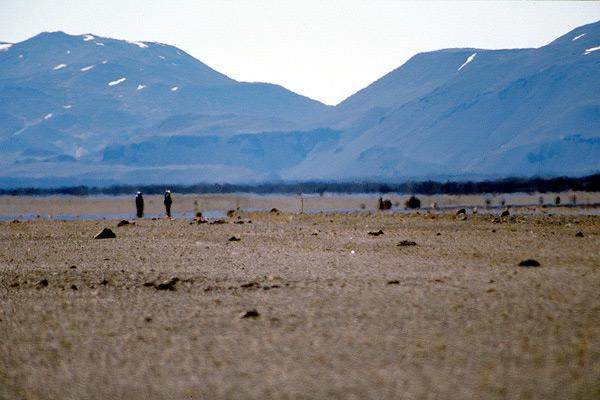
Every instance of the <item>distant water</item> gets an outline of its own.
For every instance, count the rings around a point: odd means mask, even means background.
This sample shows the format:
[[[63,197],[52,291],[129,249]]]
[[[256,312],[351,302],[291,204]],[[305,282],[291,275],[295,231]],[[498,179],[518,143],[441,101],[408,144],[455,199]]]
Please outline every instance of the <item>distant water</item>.
[[[0,221],[25,220],[65,220],[69,221],[76,220],[109,220],[136,219],[135,214],[131,213],[119,213],[115,214],[105,213],[83,214],[62,214],[8,214],[0,215]],[[509,207],[511,215],[577,215],[581,216],[600,215],[600,206],[562,206],[558,207],[548,206],[544,208],[530,205],[513,205]],[[428,208],[415,209],[395,208],[385,211],[386,213],[405,214],[418,212],[423,213],[430,211],[444,213],[450,213],[462,208],[466,209],[468,213],[473,213],[475,208],[479,214],[498,215],[505,207],[500,206],[478,207],[464,205],[440,206],[435,210]],[[338,208],[334,209],[308,209],[303,212],[310,215],[324,213],[374,213],[379,211],[374,208]],[[221,210],[202,211],[203,217],[209,219],[217,219],[226,217],[226,212]],[[195,219],[195,212],[188,211],[186,212],[173,212],[173,219]],[[242,208],[241,212],[266,212],[271,209],[249,208]],[[165,218],[164,212],[159,214],[145,214],[144,219]],[[281,209],[282,212],[298,213],[298,209],[290,210]]]

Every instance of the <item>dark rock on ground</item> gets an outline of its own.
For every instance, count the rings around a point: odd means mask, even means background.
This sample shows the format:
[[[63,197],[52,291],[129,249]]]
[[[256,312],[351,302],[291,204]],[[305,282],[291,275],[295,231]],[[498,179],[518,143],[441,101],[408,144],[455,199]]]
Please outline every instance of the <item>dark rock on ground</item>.
[[[236,241],[241,241],[241,239],[235,236],[233,236],[229,238],[230,243],[231,242]]]
[[[398,246],[416,246],[417,244],[416,242],[407,240],[403,240],[396,245]]]
[[[526,267],[539,267],[540,265],[540,264],[537,260],[533,259],[528,259],[524,260],[519,263],[519,266]]]
[[[421,202],[417,197],[413,196],[411,196],[405,203],[406,208],[415,209],[417,209],[421,207]]]
[[[580,231],[576,233],[575,236],[576,237],[584,237],[584,234]]]
[[[260,287],[259,283],[255,282],[251,282],[244,284],[240,285],[241,288],[258,288]]]
[[[368,232],[368,235],[377,236],[382,235],[385,233],[381,230],[374,232]]]
[[[456,213],[456,215],[466,214],[466,209],[462,208],[463,209],[459,209]]]
[[[260,313],[255,309],[251,309],[241,314],[241,318],[258,318],[260,315]]]
[[[133,224],[133,223],[127,220],[122,220],[118,222],[117,227],[121,227],[127,225]]]
[[[170,279],[159,284],[155,286],[157,290],[168,290],[173,291],[175,290],[175,286],[180,279],[176,277],[174,277]]]
[[[217,220],[215,220],[209,223],[212,225],[215,225],[226,224],[227,222],[223,220],[219,219]]]
[[[277,214],[281,213],[280,212],[277,208],[272,208],[270,211],[270,213]]]
[[[38,288],[42,288],[47,287],[49,283],[47,279],[45,278],[44,278],[37,283],[36,287]]]
[[[93,239],[101,239],[116,238],[116,234],[110,229],[109,228],[105,228],[93,237],[95,238]]]
[[[506,217],[510,216],[510,214],[509,210],[504,210],[500,215],[501,219],[502,217]]]
[[[104,279],[98,284],[102,285],[106,285],[110,282],[108,280]]]
[[[73,283],[70,287],[71,290],[78,290],[78,287],[74,284]]]
[[[391,280],[386,283],[389,285],[395,285],[400,284],[399,280]]]

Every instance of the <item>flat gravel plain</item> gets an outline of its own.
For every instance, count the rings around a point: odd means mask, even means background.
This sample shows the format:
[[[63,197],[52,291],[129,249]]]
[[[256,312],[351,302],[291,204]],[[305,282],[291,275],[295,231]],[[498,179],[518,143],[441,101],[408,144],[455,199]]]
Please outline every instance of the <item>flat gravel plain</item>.
[[[118,220],[88,221],[37,220],[0,223],[0,399],[578,399],[600,399],[600,216],[552,215],[513,215],[502,218],[489,214],[457,216],[452,213],[324,213],[311,215],[278,212],[238,213],[217,223],[198,223],[192,220],[144,219],[117,228]],[[115,239],[93,239],[105,226],[116,233]],[[539,261],[540,267],[521,267],[518,263],[529,258]]]

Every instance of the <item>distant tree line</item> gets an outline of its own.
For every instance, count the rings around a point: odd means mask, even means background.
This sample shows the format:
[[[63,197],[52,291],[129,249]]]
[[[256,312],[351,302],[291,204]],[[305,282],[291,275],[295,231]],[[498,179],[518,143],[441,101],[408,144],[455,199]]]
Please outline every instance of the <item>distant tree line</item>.
[[[283,183],[243,184],[219,184],[202,183],[190,185],[117,185],[104,187],[86,186],[81,186],[50,188],[24,188],[0,189],[0,195],[31,195],[36,196],[59,195],[74,195],[78,196],[101,195],[117,195],[132,194],[139,190],[147,194],[163,194],[167,188],[173,192],[185,194],[251,193],[258,194],[313,194],[336,193],[344,194],[359,193],[389,193],[430,195],[435,194],[473,194],[496,193],[511,193],[522,192],[527,193],[540,192],[587,191],[591,192],[600,191],[600,173],[578,178],[566,177],[544,178],[509,178],[498,180],[476,181],[448,181],[444,182],[428,181],[412,181],[400,183],[358,182],[319,182]]]

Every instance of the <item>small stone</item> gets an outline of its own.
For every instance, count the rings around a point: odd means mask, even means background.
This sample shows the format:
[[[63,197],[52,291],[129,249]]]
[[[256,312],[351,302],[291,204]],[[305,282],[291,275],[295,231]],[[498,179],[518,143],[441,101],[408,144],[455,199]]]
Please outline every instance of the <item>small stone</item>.
[[[466,209],[462,208],[460,209],[456,212],[456,215],[466,214]]]
[[[127,220],[120,220],[122,221],[118,222],[117,227],[121,227],[127,225],[128,225],[131,223]]]
[[[209,223],[212,225],[215,225],[226,224],[226,221],[219,219],[217,220],[215,220]]]
[[[441,234],[442,233],[438,232],[437,231],[436,236],[441,236]]]
[[[251,282],[244,284],[240,285],[241,288],[258,288],[261,286],[256,282]]]
[[[377,230],[379,231],[368,232],[368,235],[377,236],[382,235],[385,233],[381,230]]]
[[[94,239],[101,239],[116,238],[116,234],[110,229],[108,228],[104,228],[103,230],[94,236]]]
[[[576,237],[584,237],[584,234],[580,231],[576,233],[575,236]]]
[[[540,264],[537,260],[533,259],[528,259],[524,260],[519,263],[519,266],[526,267],[539,267],[540,265]]]
[[[280,212],[277,208],[272,208],[270,211],[270,213],[277,214],[281,213]]]
[[[241,241],[241,239],[235,236],[233,236],[229,238],[229,241],[232,242],[237,241]]]
[[[145,322],[152,322],[152,318],[150,317],[145,317]]]
[[[242,318],[257,318],[261,315],[260,314],[256,309],[252,309],[244,312],[239,316]]]
[[[500,215],[501,218],[510,216],[510,214],[509,210],[504,210]]]
[[[108,280],[104,279],[98,284],[103,285],[104,285],[104,286],[108,284],[109,282]]]
[[[12,288],[19,287],[20,284],[17,282],[13,283],[9,286]]]
[[[396,285],[400,284],[400,281],[398,280],[391,280],[386,283],[389,285]]]
[[[416,242],[407,240],[403,240],[396,245],[400,247],[405,246],[416,246],[417,244]]]
[[[70,289],[75,291],[79,289],[78,288],[75,284],[72,284],[70,287]]]
[[[179,278],[175,277],[174,277],[170,279],[157,285],[154,287],[158,290],[167,290],[174,291],[176,283],[179,282]]]
[[[44,278],[45,279],[40,280],[36,285],[38,289],[41,288],[47,287],[49,283],[48,280]]]
[[[77,266],[76,265],[72,265],[71,264],[70,269],[77,269]]]

